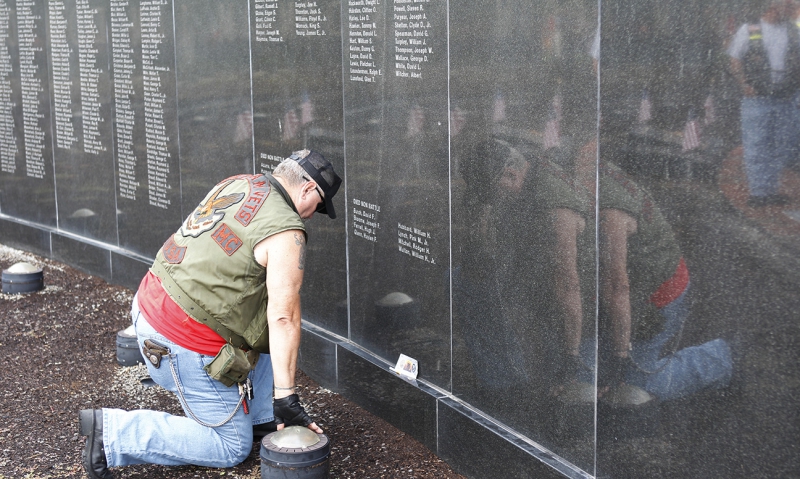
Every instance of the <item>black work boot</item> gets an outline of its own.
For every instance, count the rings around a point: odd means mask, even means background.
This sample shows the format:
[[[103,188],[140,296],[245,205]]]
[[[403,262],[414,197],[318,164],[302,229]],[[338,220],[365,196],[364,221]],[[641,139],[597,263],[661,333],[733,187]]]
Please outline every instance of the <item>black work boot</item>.
[[[102,410],[85,409],[79,411],[79,418],[80,434],[88,437],[82,455],[82,462],[85,470],[91,479],[113,479],[113,475],[108,471],[106,457],[103,445],[103,421]]]

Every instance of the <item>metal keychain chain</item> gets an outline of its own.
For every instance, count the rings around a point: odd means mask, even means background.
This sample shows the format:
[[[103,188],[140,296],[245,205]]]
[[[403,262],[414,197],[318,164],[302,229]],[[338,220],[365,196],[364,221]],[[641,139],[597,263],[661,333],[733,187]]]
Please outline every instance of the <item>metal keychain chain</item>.
[[[182,390],[182,385],[178,377],[177,372],[172,359],[171,353],[169,356],[170,369],[177,388],[179,397],[185,408],[189,416],[199,424],[206,427],[214,428],[222,426],[232,420],[245,400],[245,394],[240,388],[240,397],[235,409],[233,411],[225,420],[215,424],[210,424],[203,421],[194,414],[184,396]]]

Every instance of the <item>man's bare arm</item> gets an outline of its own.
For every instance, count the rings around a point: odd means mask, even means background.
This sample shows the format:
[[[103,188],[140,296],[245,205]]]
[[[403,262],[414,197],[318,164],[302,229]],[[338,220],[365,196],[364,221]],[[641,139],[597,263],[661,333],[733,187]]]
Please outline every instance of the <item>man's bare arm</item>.
[[[295,385],[295,375],[301,332],[301,313],[300,290],[303,279],[306,243],[304,232],[297,230],[290,230],[269,237],[258,244],[254,251],[256,259],[267,268],[267,278],[266,282],[268,294],[267,316],[269,329],[270,352],[273,370],[274,384],[276,388],[289,388]],[[290,395],[295,392],[288,389],[276,389],[274,393],[275,400]],[[322,431],[313,423],[309,427],[319,433]]]
[[[612,338],[615,355],[619,357],[627,357],[630,346],[631,326],[630,284],[627,272],[627,254],[628,238],[637,231],[637,222],[633,217],[623,211],[615,209],[603,209],[600,214],[600,289],[601,299],[608,309],[611,316]]]
[[[556,240],[554,256],[555,268],[555,293],[564,318],[565,334],[565,352],[574,356],[578,355],[581,336],[583,313],[580,283],[577,260],[578,256],[578,237],[585,228],[585,219],[574,210],[560,208],[553,210],[553,214]]]

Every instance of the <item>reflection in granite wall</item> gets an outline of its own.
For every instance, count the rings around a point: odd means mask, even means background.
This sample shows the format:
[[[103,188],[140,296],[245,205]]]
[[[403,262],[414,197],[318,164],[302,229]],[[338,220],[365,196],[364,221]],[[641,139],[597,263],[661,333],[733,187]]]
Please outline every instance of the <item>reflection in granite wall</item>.
[[[159,0],[132,2],[125,0],[111,0],[111,21],[107,28],[111,31],[115,139],[117,226],[120,247],[151,258],[184,216],[181,209],[181,185],[177,123],[176,72],[173,11],[172,3]]]
[[[446,3],[438,0],[427,2],[385,2],[349,7],[343,43],[345,139],[349,249],[350,327],[352,338],[388,360],[396,360],[401,353],[417,358],[426,365],[424,376],[443,388],[450,388],[450,304],[447,274],[449,265],[448,242],[450,236],[449,195]]]
[[[799,339],[791,311],[797,311],[798,183],[797,81],[800,46],[796,37],[797,5],[793,2],[682,2],[679,8],[664,2],[621,1],[603,10],[599,51],[601,117],[599,151],[598,239],[599,243],[598,387],[613,386],[598,402],[597,465],[609,477],[652,476],[791,477],[800,471],[800,459],[790,445],[798,440],[794,403],[798,390],[797,376],[790,365],[798,361],[797,348],[786,347]],[[627,390],[613,384],[624,379]]]
[[[251,157],[255,162],[255,170],[260,173],[271,172],[288,152],[308,148],[323,152],[344,178],[344,149],[341,62],[342,51],[340,5],[339,1],[293,2],[270,2],[250,0],[250,23],[252,78],[252,109],[241,113],[239,122],[241,133],[236,136],[254,149]],[[344,251],[346,238],[342,221],[347,215],[343,191],[334,198],[334,208],[339,219],[335,221],[313,221],[306,224],[309,237],[307,265],[314,274],[306,277],[303,292],[303,309],[317,323],[332,332],[346,336],[348,331],[346,255],[330,253]]]
[[[525,477],[520,464],[539,464],[536,474],[572,477],[793,477],[800,473],[797,424],[800,257],[800,108],[800,9],[794,1],[514,0],[507,2],[419,0],[0,0],[0,242],[26,247],[135,288],[159,247],[211,186],[229,174],[269,172],[294,149],[310,148],[323,152],[345,180],[335,202],[338,219],[312,219],[303,300],[306,334],[303,369],[416,437],[469,477],[484,477],[487,463],[512,461],[507,477]],[[390,368],[402,353],[419,361],[418,381],[402,382]]]
[[[594,379],[588,367],[579,371],[571,354],[577,352],[581,325],[590,337],[594,323],[593,278],[595,273],[591,192],[572,178],[572,160],[596,135],[596,83],[589,51],[596,29],[597,6],[583,2],[552,3],[533,10],[526,1],[494,8],[468,3],[451,6],[451,136],[453,173],[453,336],[454,342],[453,391],[582,467],[591,470],[593,458]],[[474,31],[484,29],[483,42],[475,42]]]

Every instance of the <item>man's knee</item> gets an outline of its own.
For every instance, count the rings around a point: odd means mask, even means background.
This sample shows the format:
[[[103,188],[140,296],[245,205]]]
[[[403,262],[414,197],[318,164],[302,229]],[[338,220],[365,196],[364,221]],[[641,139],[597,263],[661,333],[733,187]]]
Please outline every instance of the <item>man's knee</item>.
[[[227,456],[225,465],[219,467],[232,467],[241,463],[247,459],[252,451],[252,430],[250,429],[237,435],[235,440],[230,440],[226,442]]]

